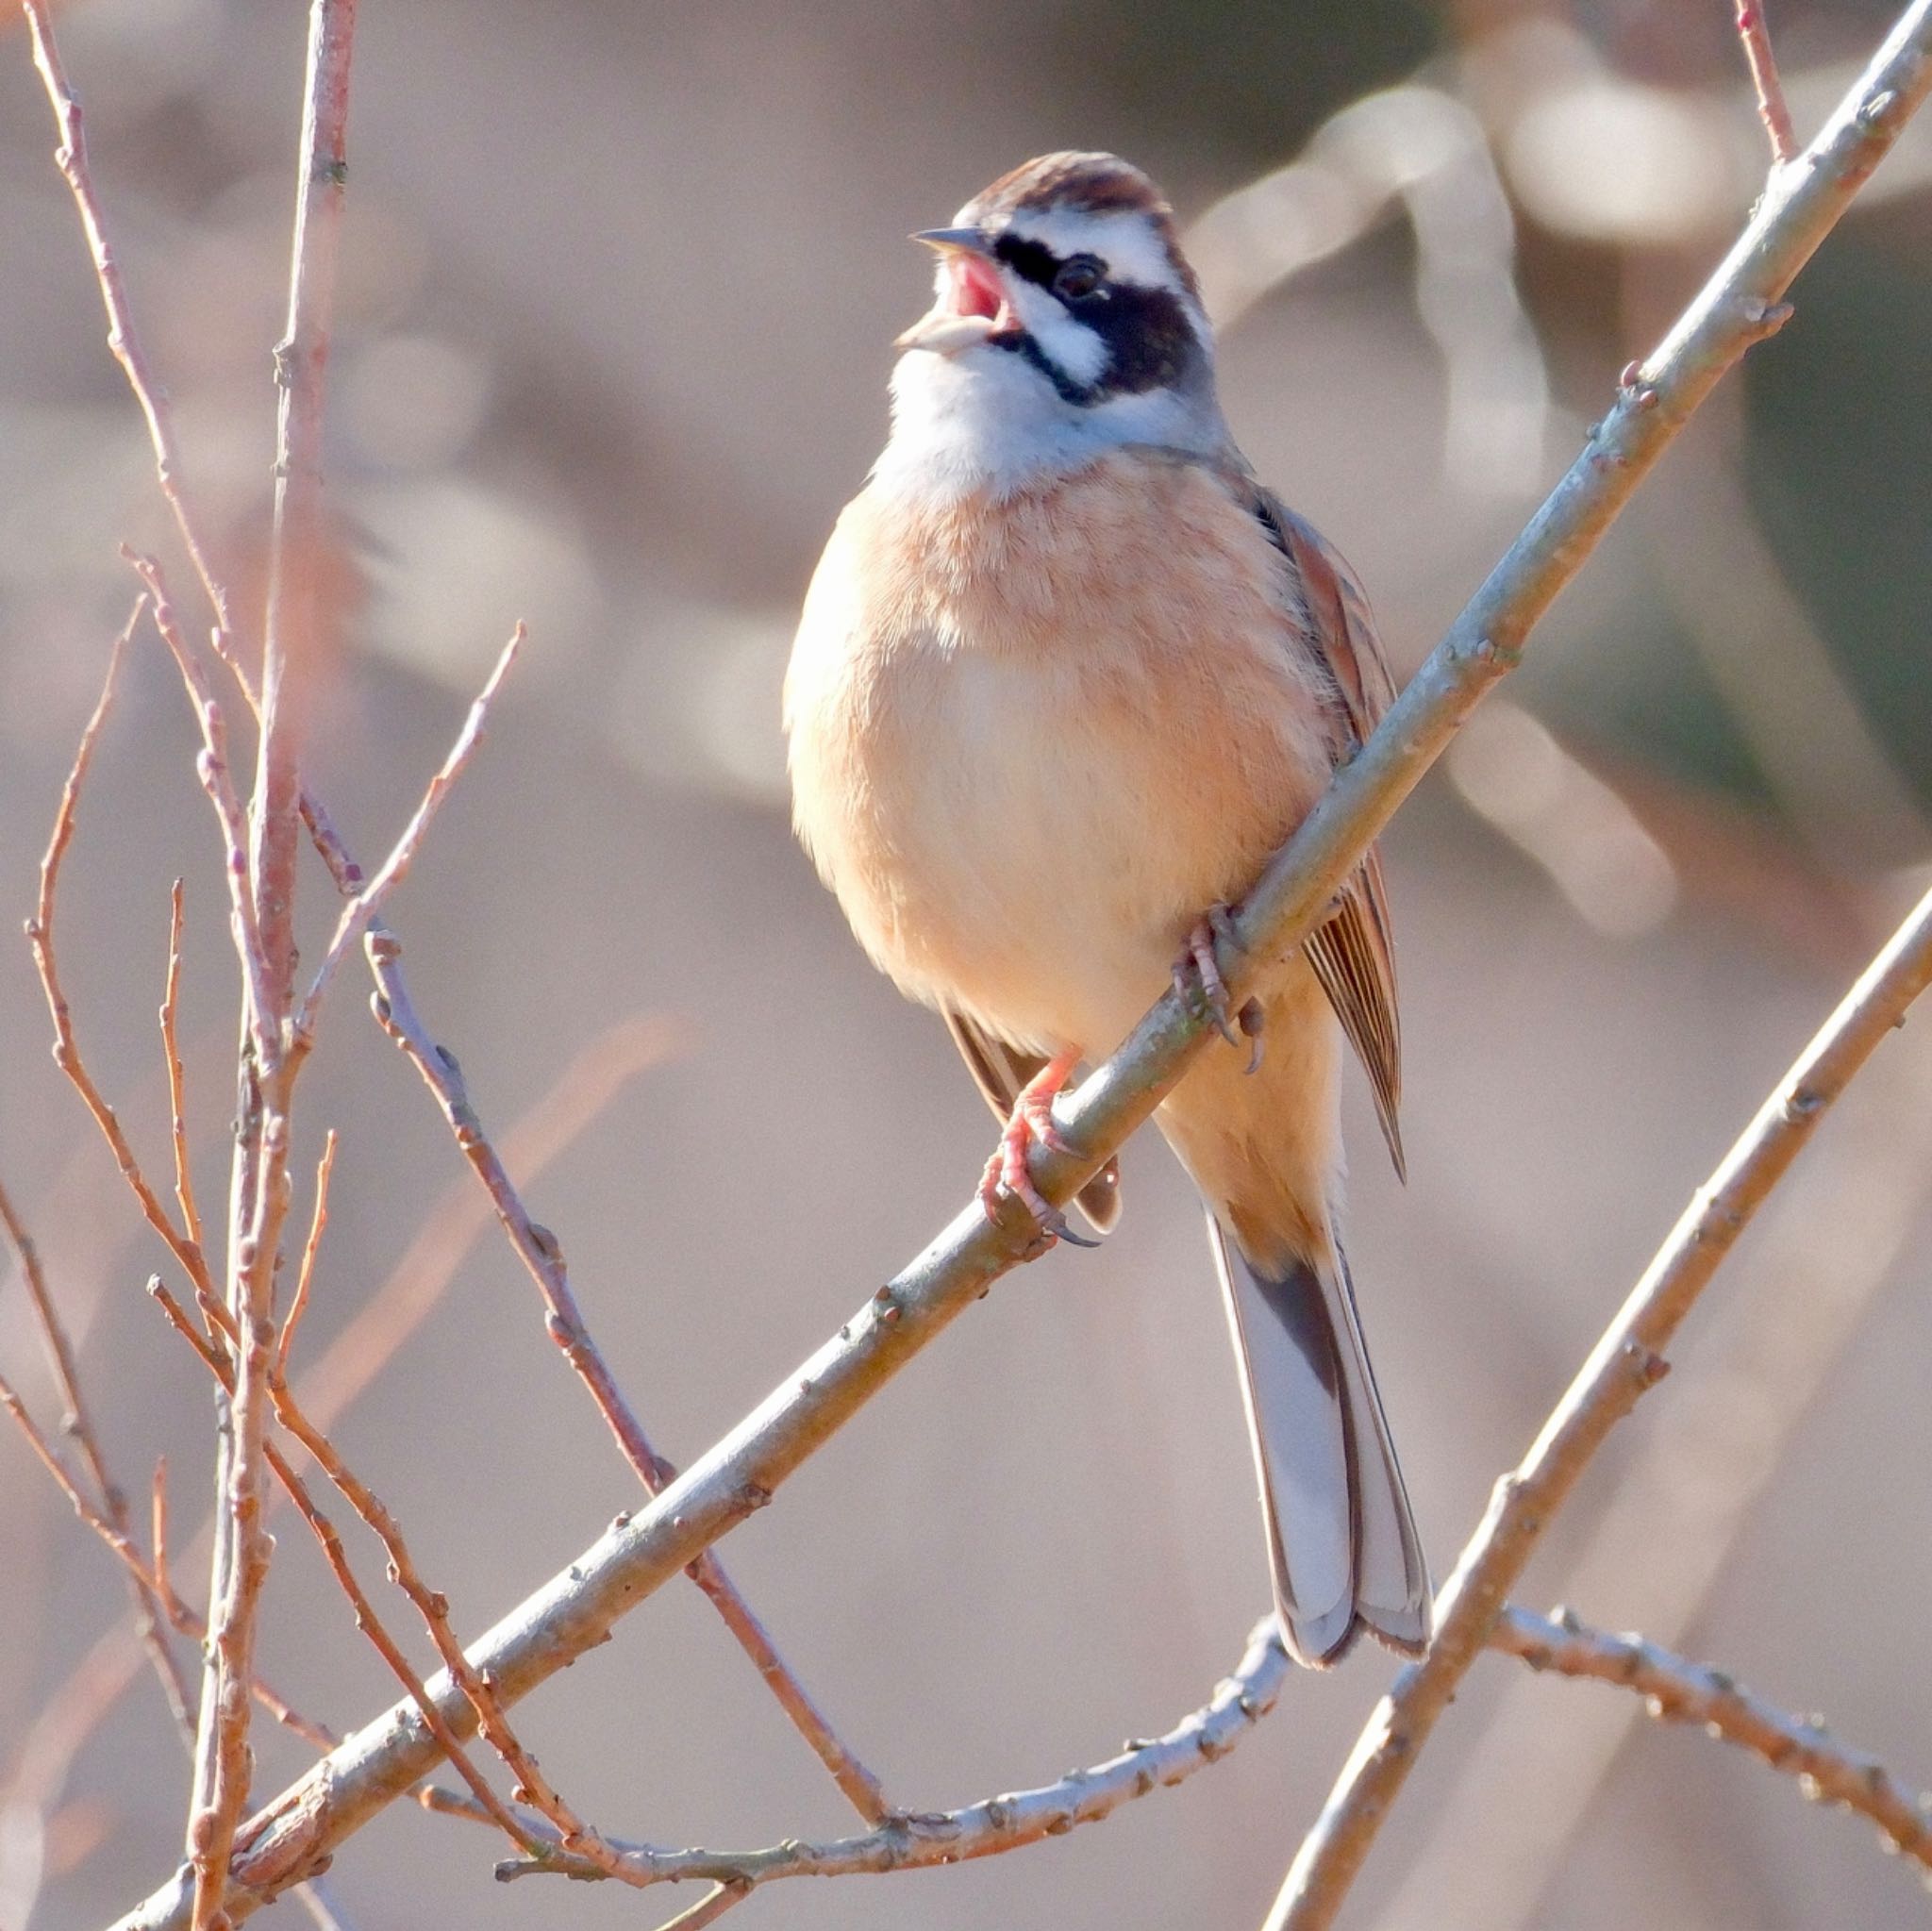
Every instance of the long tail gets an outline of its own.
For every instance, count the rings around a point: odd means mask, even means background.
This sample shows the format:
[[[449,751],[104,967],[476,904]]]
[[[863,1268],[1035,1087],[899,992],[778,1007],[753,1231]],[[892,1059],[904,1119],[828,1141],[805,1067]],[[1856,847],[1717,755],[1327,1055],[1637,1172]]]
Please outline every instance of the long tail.
[[[1339,1659],[1363,1626],[1399,1651],[1419,1652],[1429,1640],[1432,1592],[1428,1573],[1364,1346],[1346,1265],[1337,1249],[1334,1269],[1295,1261],[1280,1277],[1270,1277],[1247,1261],[1231,1235],[1210,1218],[1210,1231],[1243,1377],[1243,1392],[1267,1524],[1276,1602],[1289,1649],[1301,1663],[1322,1668]]]

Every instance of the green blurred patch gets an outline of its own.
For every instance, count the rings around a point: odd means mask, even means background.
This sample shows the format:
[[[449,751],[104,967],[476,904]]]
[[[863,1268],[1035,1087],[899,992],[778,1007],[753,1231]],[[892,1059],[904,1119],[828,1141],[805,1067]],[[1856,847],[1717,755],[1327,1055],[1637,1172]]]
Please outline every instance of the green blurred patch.
[[[1409,0],[1298,0],[1292,5],[1236,5],[1227,0],[1071,0],[1041,22],[1054,60],[1161,141],[1180,145],[1208,163],[1286,160],[1326,115],[1358,95],[1404,79],[1441,44],[1441,29],[1432,8]]]
[[[1932,265],[1842,228],[1827,242],[1796,288],[1796,315],[1776,339],[1752,354],[1744,370],[1748,396],[1747,488],[1766,535],[1872,729],[1919,799],[1932,807]]]

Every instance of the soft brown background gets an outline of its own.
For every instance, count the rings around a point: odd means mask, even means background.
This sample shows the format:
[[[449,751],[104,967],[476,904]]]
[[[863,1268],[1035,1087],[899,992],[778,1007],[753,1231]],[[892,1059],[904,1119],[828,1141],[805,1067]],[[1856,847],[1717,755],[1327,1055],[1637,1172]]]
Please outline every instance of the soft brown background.
[[[1473,487],[1450,471],[1441,358],[1399,220],[1261,301],[1227,337],[1227,412],[1263,474],[1335,537],[1374,591],[1393,659],[1411,669],[1749,203],[1759,164],[1727,7],[364,4],[357,54],[349,227],[329,433],[346,582],[315,780],[367,857],[392,838],[494,651],[519,615],[533,641],[490,740],[394,910],[428,1021],[461,1055],[486,1119],[506,1126],[597,1030],[625,1012],[675,1014],[684,1042],[532,1193],[565,1242],[587,1313],[663,1448],[688,1457],[755,1404],[965,1198],[991,1125],[941,1029],[874,977],[788,838],[775,721],[777,676],[800,590],[883,431],[889,337],[923,306],[926,266],[901,238],[1043,148],[1118,147],[1158,172],[1187,216],[1292,155],[1355,97],[1423,65],[1478,108],[1519,219],[1515,271],[1554,391],[1526,473]],[[1708,414],[1552,618],[1508,698],[1517,710],[1428,782],[1389,841],[1401,942],[1412,1182],[1388,1175],[1358,1091],[1351,1252],[1414,1496],[1440,1573],[1651,1249],[1924,871],[1932,336],[1924,148],[1893,164],[1798,290],[1798,319]],[[1126,1214],[1100,1254],[1058,1256],[1008,1281],[737,1534],[727,1558],[851,1741],[916,1808],[1040,1782],[1167,1725],[1231,1664],[1266,1599],[1235,1382],[1195,1208],[1164,1154],[1137,1144]],[[1927,1048],[1908,1030],[1845,1107],[1685,1336],[1676,1373],[1617,1442],[1539,1561],[1528,1596],[1641,1625],[1928,1779]],[[1395,1931],[1905,1923],[1923,1906],[1862,1824],[1812,1810],[1773,1775],[1609,1695],[1484,1663],[1395,1818],[1349,1922]],[[150,352],[172,391],[225,565],[252,600],[259,571],[303,10],[290,0],[84,0],[61,8],[65,47]],[[51,131],[17,23],[0,26],[0,899],[15,920],[129,585],[115,546],[166,541],[70,205],[47,158]],[[338,1440],[399,1513],[431,1578],[475,1633],[584,1547],[634,1493],[532,1298],[488,1239],[430,1323],[355,1407]],[[1253,1924],[1392,1664],[1301,1676],[1235,1759],[1105,1825],[954,1872],[774,1888],[742,1907],[745,1926],[1081,1927]],[[215,843],[190,762],[192,724],[154,639],[143,640],[105,741],[69,872],[62,949],[83,1040],[156,1163],[164,1150],[154,1017],[170,879],[192,907],[186,1018],[204,1196],[224,1192],[225,1041],[233,1026]],[[762,1842],[849,1826],[820,1775],[712,1618],[672,1589],[520,1719],[547,1771],[600,1824],[662,1841]],[[159,1257],[46,1051],[25,947],[0,947],[0,1175],[30,1214],[125,1483],[167,1453],[184,1535],[200,1519],[210,1405],[139,1290]],[[457,1168],[448,1138],[345,974],[307,1090],[304,1155],[343,1135],[309,1350],[355,1308]],[[33,1922],[48,1930],[102,1923],[146,1892],[178,1856],[184,1761],[144,1678],[80,1757]],[[357,1926],[652,1924],[692,1896],[490,1881],[491,1840],[399,1806],[345,1849],[334,1883]],[[124,1602],[111,1563],[0,1432],[0,1758]],[[292,1522],[267,1598],[267,1671],[307,1711],[350,1727],[394,1690]],[[1884,8],[1780,6],[1774,23],[1794,78],[1861,52]],[[18,1284],[0,1279],[0,1361],[51,1412]],[[18,1836],[0,1841],[0,1923],[24,1894]],[[307,1760],[265,1732],[260,1790]]]

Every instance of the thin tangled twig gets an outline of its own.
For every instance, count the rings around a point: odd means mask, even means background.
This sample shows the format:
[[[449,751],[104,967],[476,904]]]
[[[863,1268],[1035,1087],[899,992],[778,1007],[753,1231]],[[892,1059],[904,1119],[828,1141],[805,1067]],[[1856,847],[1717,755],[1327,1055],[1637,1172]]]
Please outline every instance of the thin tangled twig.
[[[62,1409],[61,1430],[77,1442],[93,1483],[102,1515],[124,1540],[131,1540],[131,1521],[125,1494],[110,1475],[100,1440],[84,1400],[74,1349],[47,1282],[37,1247],[4,1187],[0,1187],[0,1224],[15,1250]],[[170,1592],[163,1581],[158,1590],[141,1577],[129,1577],[136,1627],[175,1723],[192,1745],[193,1727],[186,1679],[158,1625],[161,1616],[173,1622]],[[25,1409],[15,1408],[16,1416],[25,1421]]]
[[[198,1642],[207,1640],[207,1625],[164,1582],[158,1568],[143,1558],[125,1529],[102,1512],[88,1499],[58,1457],[11,1386],[0,1378],[0,1405],[11,1414],[36,1456],[58,1486],[77,1516],[115,1556],[133,1583],[155,1599],[177,1632]],[[252,1686],[255,1698],[275,1719],[325,1753],[340,1741],[331,1732],[301,1716],[287,1701],[258,1680]]]
[[[519,1844],[532,1841],[473,1763],[356,1578],[338,1531],[313,1501],[302,1480],[273,1441],[264,1442],[264,1459],[315,1537],[331,1572],[351,1605],[358,1625],[407,1690],[423,1724],[449,1755],[449,1760],[471,1787],[480,1806]],[[234,1370],[199,1334],[186,1312],[156,1276],[150,1278],[147,1291],[172,1325],[199,1357],[225,1393],[233,1394]]]
[[[1878,1828],[1888,1849],[1932,1872],[1932,1799],[1907,1792],[1879,1759],[1843,1744],[1819,1723],[1780,1711],[1716,1668],[1692,1662],[1640,1636],[1612,1634],[1589,1626],[1566,1608],[1546,1619],[1513,1604],[1503,1610],[1489,1639],[1490,1647],[1520,1658],[1534,1670],[1624,1687],[1643,1698],[1648,1714],[1660,1721],[1691,1725],[1752,1754],[1797,1780],[1805,1796],[1861,1813]]]

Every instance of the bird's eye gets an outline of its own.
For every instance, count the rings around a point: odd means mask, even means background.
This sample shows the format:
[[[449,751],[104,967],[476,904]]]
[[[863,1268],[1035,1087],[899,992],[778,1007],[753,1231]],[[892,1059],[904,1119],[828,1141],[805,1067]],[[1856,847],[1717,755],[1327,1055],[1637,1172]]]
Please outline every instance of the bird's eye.
[[[1104,280],[1104,266],[1093,257],[1082,255],[1072,258],[1059,268],[1053,280],[1053,292],[1063,299],[1079,301],[1094,293]]]

